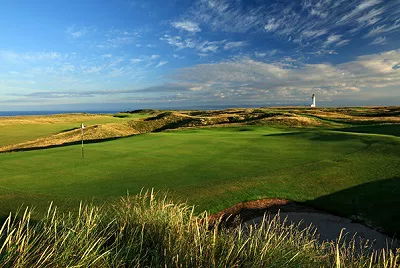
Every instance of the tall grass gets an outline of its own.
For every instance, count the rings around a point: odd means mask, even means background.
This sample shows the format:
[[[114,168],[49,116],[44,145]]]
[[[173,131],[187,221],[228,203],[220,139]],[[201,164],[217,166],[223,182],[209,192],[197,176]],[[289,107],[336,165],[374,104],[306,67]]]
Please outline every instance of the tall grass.
[[[76,213],[61,214],[55,206],[50,206],[46,215],[39,222],[34,222],[30,219],[32,211],[28,209],[18,215],[8,217],[2,226],[0,232],[0,267],[399,267],[399,257],[392,251],[374,251],[357,247],[354,241],[347,243],[319,243],[312,228],[302,229],[292,224],[282,224],[278,217],[267,218],[260,226],[240,226],[230,229],[210,224],[206,213],[195,215],[193,207],[174,202],[163,195],[157,195],[152,192],[146,192],[138,195],[125,197],[110,207],[100,207],[88,204],[80,206]]]

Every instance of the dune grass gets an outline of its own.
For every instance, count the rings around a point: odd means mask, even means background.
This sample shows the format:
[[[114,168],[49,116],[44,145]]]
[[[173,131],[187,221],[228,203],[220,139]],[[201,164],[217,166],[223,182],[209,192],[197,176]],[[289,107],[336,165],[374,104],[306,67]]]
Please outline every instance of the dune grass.
[[[400,232],[400,210],[394,209],[399,203],[400,179],[400,140],[397,136],[326,130],[309,130],[299,129],[291,131],[263,126],[241,126],[237,127],[192,129],[145,134],[101,143],[85,145],[85,160],[81,159],[81,149],[79,145],[32,151],[0,154],[0,215],[6,217],[10,211],[14,211],[22,204],[36,207],[38,212],[44,211],[50,201],[54,201],[65,211],[75,208],[81,200],[93,200],[96,204],[117,199],[128,191],[133,194],[137,193],[143,188],[154,188],[158,190],[168,190],[175,199],[197,205],[197,211],[206,210],[216,212],[242,201],[277,197],[303,202],[347,217],[356,213],[391,234]],[[342,194],[344,190],[361,186],[369,183],[375,183],[375,187],[367,187],[365,192],[350,191],[351,194]],[[370,197],[379,198],[379,202],[364,202]],[[335,198],[335,193],[341,193],[339,198]],[[377,188],[379,193],[382,198],[376,196]]]
[[[176,203],[165,196],[156,196],[151,191],[139,195],[125,197],[108,209],[91,205],[81,205],[76,213],[61,214],[53,205],[49,207],[46,214],[38,221],[31,221],[31,211],[27,209],[18,217],[10,215],[0,229],[0,267],[7,267],[388,267],[399,267],[399,258],[394,252],[386,250],[374,251],[365,244],[357,245],[354,240],[347,243],[341,241],[318,243],[312,228],[299,229],[296,225],[281,223],[278,217],[268,218],[259,226],[240,226],[234,229],[226,229],[217,225],[210,227],[205,213],[196,216],[193,208],[182,203]]]

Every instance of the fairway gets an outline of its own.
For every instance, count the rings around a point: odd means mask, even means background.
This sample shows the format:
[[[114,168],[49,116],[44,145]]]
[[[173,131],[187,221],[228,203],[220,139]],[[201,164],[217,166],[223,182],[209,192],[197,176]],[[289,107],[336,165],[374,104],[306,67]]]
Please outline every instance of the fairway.
[[[345,131],[323,130],[285,130],[264,126],[240,126],[236,127],[189,129],[145,134],[104,142],[85,145],[85,160],[81,159],[80,149],[78,145],[31,151],[0,154],[0,189],[1,215],[5,217],[10,211],[14,211],[22,204],[36,206],[40,212],[52,200],[63,209],[75,208],[80,200],[93,200],[99,203],[125,195],[137,193],[143,189],[167,190],[176,198],[198,206],[198,211],[207,210],[215,212],[242,201],[275,197],[284,198],[308,203],[316,207],[345,216],[353,215],[355,206],[359,215],[363,215],[375,224],[392,233],[400,231],[400,211],[393,211],[393,207],[400,207],[399,187],[400,169],[400,138],[392,135],[386,135],[351,132],[351,127]],[[367,191],[350,191],[364,185],[370,185]],[[370,127],[369,132],[374,132]]]

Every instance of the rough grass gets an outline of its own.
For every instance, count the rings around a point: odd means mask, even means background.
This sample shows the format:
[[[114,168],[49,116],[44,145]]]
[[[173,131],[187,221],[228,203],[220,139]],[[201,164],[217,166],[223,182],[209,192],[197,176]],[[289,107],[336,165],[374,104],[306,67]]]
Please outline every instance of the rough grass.
[[[26,210],[20,217],[9,216],[0,230],[0,267],[7,267],[388,267],[399,267],[399,256],[394,252],[386,250],[372,251],[367,244],[358,245],[353,241],[346,244],[342,241],[318,243],[312,228],[300,230],[296,225],[282,224],[278,217],[268,218],[259,226],[240,226],[234,229],[210,227],[206,214],[195,215],[193,208],[181,203],[176,203],[165,197],[158,197],[148,192],[140,195],[123,198],[111,210],[91,205],[81,205],[76,213],[61,214],[55,207],[50,206],[45,216],[35,223],[30,220],[30,211]]]

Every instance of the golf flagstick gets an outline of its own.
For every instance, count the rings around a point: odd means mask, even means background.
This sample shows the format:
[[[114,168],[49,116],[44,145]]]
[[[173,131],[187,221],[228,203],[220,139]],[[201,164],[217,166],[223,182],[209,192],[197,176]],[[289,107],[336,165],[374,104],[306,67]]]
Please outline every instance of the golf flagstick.
[[[84,133],[83,131],[85,127],[82,122],[81,125],[81,134],[82,142],[81,149],[82,159],[84,159]]]

